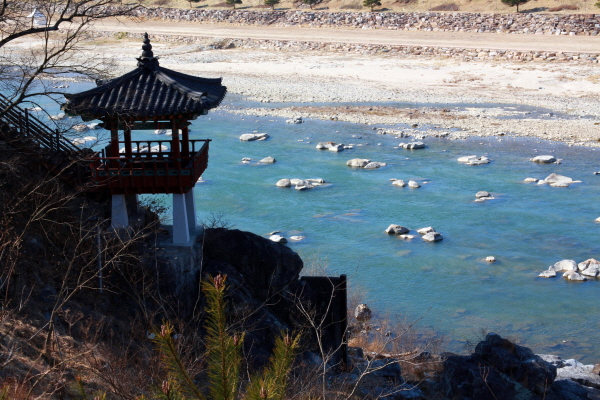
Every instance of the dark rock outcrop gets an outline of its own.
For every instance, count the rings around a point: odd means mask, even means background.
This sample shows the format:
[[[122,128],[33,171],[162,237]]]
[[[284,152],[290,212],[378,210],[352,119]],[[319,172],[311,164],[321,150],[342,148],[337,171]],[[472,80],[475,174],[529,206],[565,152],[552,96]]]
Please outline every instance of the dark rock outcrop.
[[[242,330],[246,332],[245,346],[253,364],[260,365],[267,361],[275,337],[285,331],[297,331],[300,318],[295,311],[297,310],[295,293],[299,290],[298,277],[304,264],[298,254],[283,244],[276,243],[250,232],[220,228],[205,229],[202,248],[201,269],[202,279],[207,275],[215,276],[220,273],[227,275],[229,314],[234,330]],[[205,300],[200,295],[201,303]]]
[[[546,362],[525,347],[517,345],[491,332],[477,346],[474,354],[467,356],[452,355],[444,361],[444,370],[442,378],[442,384],[444,395],[450,398],[473,399],[483,400],[488,399],[505,400],[520,398],[536,399],[544,397],[550,390],[556,376],[556,367]]]
[[[275,295],[281,293],[292,283],[296,282],[303,267],[303,263],[299,255],[285,245],[274,242],[252,233],[238,230],[230,230],[222,228],[205,229],[203,248],[205,261],[204,271],[216,270],[215,266],[211,265],[211,261],[218,261],[229,265],[239,272],[258,299],[264,301]]]

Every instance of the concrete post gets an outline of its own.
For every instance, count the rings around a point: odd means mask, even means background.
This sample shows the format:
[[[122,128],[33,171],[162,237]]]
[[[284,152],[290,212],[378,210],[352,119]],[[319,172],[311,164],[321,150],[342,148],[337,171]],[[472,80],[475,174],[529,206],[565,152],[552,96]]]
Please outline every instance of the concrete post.
[[[185,198],[187,218],[190,230],[197,230],[197,224],[195,204],[194,193],[194,188],[192,187],[189,192],[184,194]]]
[[[126,200],[125,195],[121,194],[112,195],[112,199],[111,222],[112,228],[117,229],[121,229],[129,227],[129,222],[128,217]]]
[[[173,244],[186,244],[190,241],[190,237],[186,201],[186,194],[179,194],[173,193]]]

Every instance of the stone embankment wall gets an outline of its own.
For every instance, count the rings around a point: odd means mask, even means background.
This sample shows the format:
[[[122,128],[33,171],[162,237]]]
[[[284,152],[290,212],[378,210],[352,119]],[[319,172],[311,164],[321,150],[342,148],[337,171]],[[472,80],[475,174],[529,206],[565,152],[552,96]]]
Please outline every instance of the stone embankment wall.
[[[600,14],[500,14],[427,12],[422,13],[374,12],[319,12],[292,10],[286,11],[216,10],[153,8],[136,9],[135,14],[141,17],[169,20],[211,23],[226,23],[246,25],[300,26],[307,27],[336,27],[370,29],[412,30],[431,31],[447,31],[528,34],[579,35],[597,35],[600,31]]]
[[[242,48],[281,51],[321,51],[366,54],[386,53],[407,56],[426,56],[458,59],[464,61],[502,61],[537,62],[558,62],[597,63],[600,56],[600,47],[598,53],[558,52],[545,52],[502,50],[479,48],[461,48],[425,46],[393,45],[367,45],[344,43],[331,43],[299,41],[266,40],[250,39],[222,39],[216,40],[206,46],[207,38],[203,37],[168,35],[152,35],[152,41],[161,42],[188,43],[197,43],[205,45],[204,50],[231,48]],[[94,37],[101,37],[114,36],[115,32],[89,32]],[[124,36],[142,38],[142,34],[129,33]]]

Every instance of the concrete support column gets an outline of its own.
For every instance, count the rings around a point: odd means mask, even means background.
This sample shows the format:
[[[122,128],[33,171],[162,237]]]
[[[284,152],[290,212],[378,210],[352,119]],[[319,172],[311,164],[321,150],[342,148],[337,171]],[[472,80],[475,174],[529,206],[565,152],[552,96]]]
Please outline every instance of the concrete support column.
[[[173,244],[187,244],[190,240],[188,217],[186,203],[186,194],[179,194],[173,193]]]
[[[192,187],[189,192],[184,194],[185,198],[186,208],[187,219],[189,226],[189,230],[197,230],[197,224],[195,204],[194,193],[194,188]]]
[[[127,205],[127,207],[130,213],[137,213],[139,212],[138,208],[139,198],[138,194],[127,194],[126,196],[125,194]]]
[[[112,201],[111,220],[112,228],[117,229],[121,229],[129,227],[129,222],[128,217],[126,197],[122,194],[118,194],[116,195],[112,195]]]

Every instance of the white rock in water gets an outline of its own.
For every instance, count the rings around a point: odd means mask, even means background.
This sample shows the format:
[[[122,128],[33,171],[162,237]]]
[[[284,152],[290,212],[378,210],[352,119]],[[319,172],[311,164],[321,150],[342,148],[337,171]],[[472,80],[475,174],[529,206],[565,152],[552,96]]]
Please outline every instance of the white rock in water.
[[[406,234],[402,234],[397,236],[402,239],[409,240],[413,239],[416,236],[414,235]]]
[[[83,124],[77,124],[79,125],[75,125],[71,128],[78,132],[83,132],[88,130],[90,128],[87,125]]]
[[[305,239],[305,237],[304,236],[300,236],[294,235],[296,236],[292,236],[291,235],[290,240],[296,241],[300,241]]]
[[[443,240],[443,236],[440,233],[436,232],[430,232],[421,237],[423,240],[432,242],[439,241]]]
[[[496,258],[493,256],[487,256],[486,259],[486,261],[492,263],[496,261]]]
[[[402,187],[406,186],[406,182],[403,180],[395,180],[392,182],[392,186],[393,185],[397,186]]]
[[[600,218],[599,216],[596,220],[595,218],[595,222],[596,222],[600,223]]]
[[[466,156],[460,157],[458,158],[458,162],[467,164],[468,165],[477,165],[486,164],[490,162],[490,161],[487,157],[483,156],[479,157],[478,157],[474,155],[470,156]]]
[[[530,161],[538,163],[553,163],[557,161],[555,157],[550,155],[541,155],[530,159]]]
[[[270,240],[275,242],[278,243],[287,243],[287,239],[283,237],[280,235],[271,235],[269,238]]]
[[[246,157],[242,158],[243,163],[244,162],[248,162],[253,160],[252,159],[247,157]]]
[[[87,125],[88,129],[93,130],[101,128],[99,127],[99,123],[95,122],[93,123],[91,123]]]
[[[429,226],[430,227],[426,227],[418,229],[417,232],[422,235],[424,235],[431,232],[435,232],[435,229],[433,227]]]
[[[365,166],[372,161],[368,159],[353,158],[355,159],[348,160],[346,164],[348,166],[353,167],[357,167],[361,168]]]
[[[422,149],[426,147],[424,143],[419,141],[418,142],[402,143],[399,146],[409,150],[416,149]]]
[[[243,134],[240,136],[240,140],[243,141],[247,141],[264,140],[268,138],[270,136],[266,133],[246,133],[248,134]]]
[[[525,178],[524,182],[529,183],[533,183],[538,182],[538,179],[529,177],[527,178]]]
[[[276,163],[276,159],[273,159],[275,158],[269,156],[264,158],[259,161],[261,163]]]
[[[149,150],[149,152],[153,153],[166,152],[169,150],[169,147],[165,145],[157,145],[153,146],[149,149],[147,149],[146,147],[146,151],[139,151],[142,152],[146,152]]]
[[[303,185],[297,185],[296,184],[295,189],[300,191],[303,190],[313,189],[314,187],[313,185],[306,183]]]
[[[578,268],[577,264],[574,260],[568,259],[567,259],[559,261],[549,268],[558,272],[567,271],[573,271],[577,272]]]
[[[310,179],[305,179],[305,181],[315,186],[319,186],[324,184],[326,183],[324,179],[320,178],[308,178]]]
[[[544,271],[538,275],[540,276],[538,277],[550,278],[555,277],[557,276],[555,271],[550,269],[548,270]]]
[[[559,187],[563,188],[570,187],[570,184],[565,182],[557,182],[555,183],[551,183],[550,186],[553,187]]]
[[[172,129],[165,129],[165,135],[168,136],[172,136]]]
[[[321,150],[327,150],[329,148],[329,144],[328,143],[320,142],[316,145],[316,149]]]
[[[58,115],[50,116],[49,118],[52,120],[61,120],[67,117],[65,113],[59,113]]]
[[[480,191],[475,194],[476,199],[477,198],[482,198],[491,197],[490,193],[486,191]]]
[[[333,144],[328,147],[328,150],[334,152],[340,152],[344,150],[344,145],[342,144]]]
[[[305,180],[301,179],[294,178],[290,180],[291,185],[305,185],[308,183]]]
[[[592,258],[578,264],[578,267],[582,275],[593,277],[597,277],[600,273],[600,262],[597,260]]]
[[[413,180],[409,180],[408,185],[408,187],[413,188],[420,188],[421,186],[420,184]]]
[[[546,181],[542,179],[543,180],[538,180],[537,183],[537,185],[544,185],[548,183]]]
[[[563,274],[564,275],[562,276],[571,281],[586,281],[587,279],[578,273],[573,271],[568,271]]]
[[[291,187],[291,183],[290,179],[285,178],[280,180],[276,183],[277,188],[278,187]]]
[[[398,235],[408,233],[409,229],[403,226],[402,226],[395,224],[391,224],[385,231],[385,233],[390,234],[394,234]]]
[[[363,167],[365,169],[375,169],[386,166],[387,164],[383,162],[370,162]]]
[[[569,177],[568,177],[554,173],[552,173],[544,179],[545,182],[551,184],[551,185],[560,184],[566,184],[568,185],[575,182]]]

